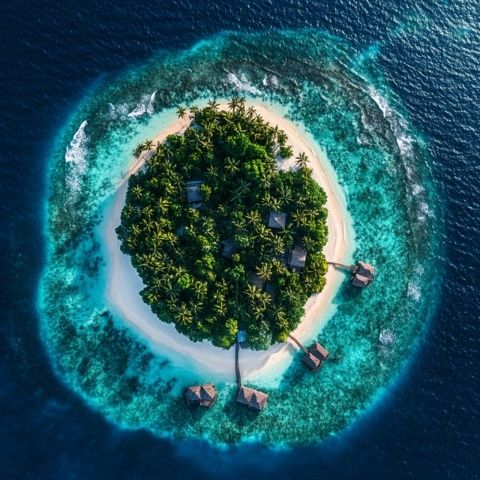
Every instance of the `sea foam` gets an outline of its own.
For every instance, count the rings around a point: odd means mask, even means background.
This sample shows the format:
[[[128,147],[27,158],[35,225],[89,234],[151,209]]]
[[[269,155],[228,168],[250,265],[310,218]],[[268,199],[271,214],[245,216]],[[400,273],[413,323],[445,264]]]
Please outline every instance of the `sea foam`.
[[[241,74],[240,78],[233,73],[228,73],[227,77],[228,83],[232,86],[238,91],[249,93],[255,95],[260,95],[261,91],[250,83],[249,82],[245,74]]]
[[[80,188],[80,177],[86,172],[87,168],[86,156],[87,154],[87,145],[88,139],[85,130],[88,121],[84,120],[81,124],[66,149],[65,156],[65,161],[68,166],[66,177],[67,184],[72,192],[77,192]]]

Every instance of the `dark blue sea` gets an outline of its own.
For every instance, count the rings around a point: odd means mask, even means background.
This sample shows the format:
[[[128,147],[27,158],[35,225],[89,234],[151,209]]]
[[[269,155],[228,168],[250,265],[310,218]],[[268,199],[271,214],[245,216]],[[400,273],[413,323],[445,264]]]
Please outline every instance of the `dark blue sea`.
[[[478,295],[480,243],[480,131],[480,5],[474,1],[292,1],[160,1],[147,4],[82,0],[78,2],[4,2],[0,7],[0,157],[2,274],[1,278],[0,417],[0,479],[66,479],[301,478],[307,476],[329,479],[480,479],[480,300]],[[124,430],[91,407],[58,376],[43,339],[38,305],[39,283],[47,261],[46,205],[52,156],[60,133],[76,109],[110,78],[119,78],[164,52],[187,48],[228,31],[249,34],[281,30],[296,30],[315,29],[343,40],[360,58],[373,56],[383,72],[383,80],[403,108],[406,117],[427,150],[424,156],[435,191],[436,244],[434,258],[436,289],[430,303],[428,320],[418,335],[418,343],[401,374],[375,404],[344,429],[316,445],[277,450],[255,443],[221,449],[201,440],[182,441],[163,439],[144,429]]]

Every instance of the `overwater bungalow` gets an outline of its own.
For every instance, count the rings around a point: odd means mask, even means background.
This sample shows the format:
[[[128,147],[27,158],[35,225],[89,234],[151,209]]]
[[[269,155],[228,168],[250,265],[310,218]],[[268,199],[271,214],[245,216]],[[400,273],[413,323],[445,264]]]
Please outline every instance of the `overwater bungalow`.
[[[305,365],[311,370],[316,370],[321,366],[321,362],[316,356],[311,353],[306,353],[302,360]]]
[[[266,405],[268,397],[268,394],[266,394],[257,390],[249,388],[250,387],[241,386],[238,391],[237,398],[237,402],[246,405],[250,408],[254,410],[260,411],[264,409]]]
[[[204,182],[201,180],[186,181],[187,200],[190,205],[194,208],[198,208],[201,204],[203,200],[200,189],[200,187]]]
[[[307,250],[299,245],[295,245],[293,249],[289,253],[287,264],[291,269],[296,270],[303,269],[305,266],[307,254]]]
[[[268,227],[272,228],[273,229],[281,229],[285,228],[286,222],[286,213],[282,212],[273,212],[273,211],[269,213],[268,223]]]
[[[213,405],[216,399],[217,393],[214,384],[205,384],[198,386],[190,386],[185,389],[185,397],[188,403],[192,405],[201,406],[209,408]]]
[[[290,333],[289,338],[303,350],[305,354],[302,360],[305,365],[312,371],[316,370],[321,367],[322,363],[328,358],[329,353],[322,345],[317,342],[313,343],[307,351],[306,347]]]
[[[309,352],[323,362],[324,361],[328,358],[329,354],[329,353],[320,343],[316,342],[314,342],[314,344],[309,348]]]
[[[375,273],[375,269],[372,265],[362,262],[358,262],[354,268],[353,273],[351,277],[351,284],[356,287],[363,288],[367,287],[374,279]]]
[[[226,239],[221,242],[222,248],[222,253],[221,253],[224,258],[229,259],[233,256],[232,255],[238,251],[238,247],[237,245],[233,239]]]

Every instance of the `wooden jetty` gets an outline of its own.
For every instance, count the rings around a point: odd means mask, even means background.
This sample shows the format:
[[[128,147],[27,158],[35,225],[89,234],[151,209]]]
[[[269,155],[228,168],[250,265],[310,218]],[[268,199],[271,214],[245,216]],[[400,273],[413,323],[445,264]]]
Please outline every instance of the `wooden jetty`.
[[[235,348],[235,364],[236,378],[238,390],[236,400],[237,402],[247,406],[253,410],[260,411],[264,409],[266,405],[268,398],[268,394],[248,387],[242,386],[241,376],[239,364],[239,354],[240,346],[238,338],[238,334],[237,336]]]

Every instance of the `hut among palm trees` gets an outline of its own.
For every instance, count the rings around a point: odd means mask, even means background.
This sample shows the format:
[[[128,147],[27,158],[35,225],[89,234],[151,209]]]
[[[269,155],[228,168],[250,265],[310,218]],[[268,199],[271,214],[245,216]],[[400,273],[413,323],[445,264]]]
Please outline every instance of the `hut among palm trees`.
[[[216,399],[217,393],[214,384],[205,384],[198,386],[190,386],[185,389],[185,397],[188,403],[192,405],[205,407],[210,408],[214,403]]]
[[[238,391],[237,398],[237,402],[246,405],[250,408],[254,410],[260,411],[264,409],[266,405],[268,397],[268,394],[259,391],[245,386],[241,386]]]
[[[234,253],[236,253],[238,249],[237,245],[233,239],[226,239],[221,242],[222,248],[222,256],[227,259],[230,259]]]
[[[307,252],[304,248],[299,245],[295,245],[293,249],[289,253],[287,263],[293,270],[303,269],[305,267]]]
[[[265,282],[257,273],[252,272],[250,275],[250,282],[256,287],[260,290],[264,290],[263,289]]]
[[[281,229],[285,228],[286,222],[286,213],[282,212],[274,212],[272,211],[269,213],[268,226],[269,227],[273,229]]]
[[[374,279],[375,273],[375,269],[372,265],[362,262],[358,262],[354,268],[353,273],[351,277],[351,281],[352,285],[360,288],[364,288],[368,286]]]
[[[204,182],[201,180],[190,181],[186,182],[187,200],[192,207],[196,208],[200,206],[203,200],[200,189],[201,186]]]

